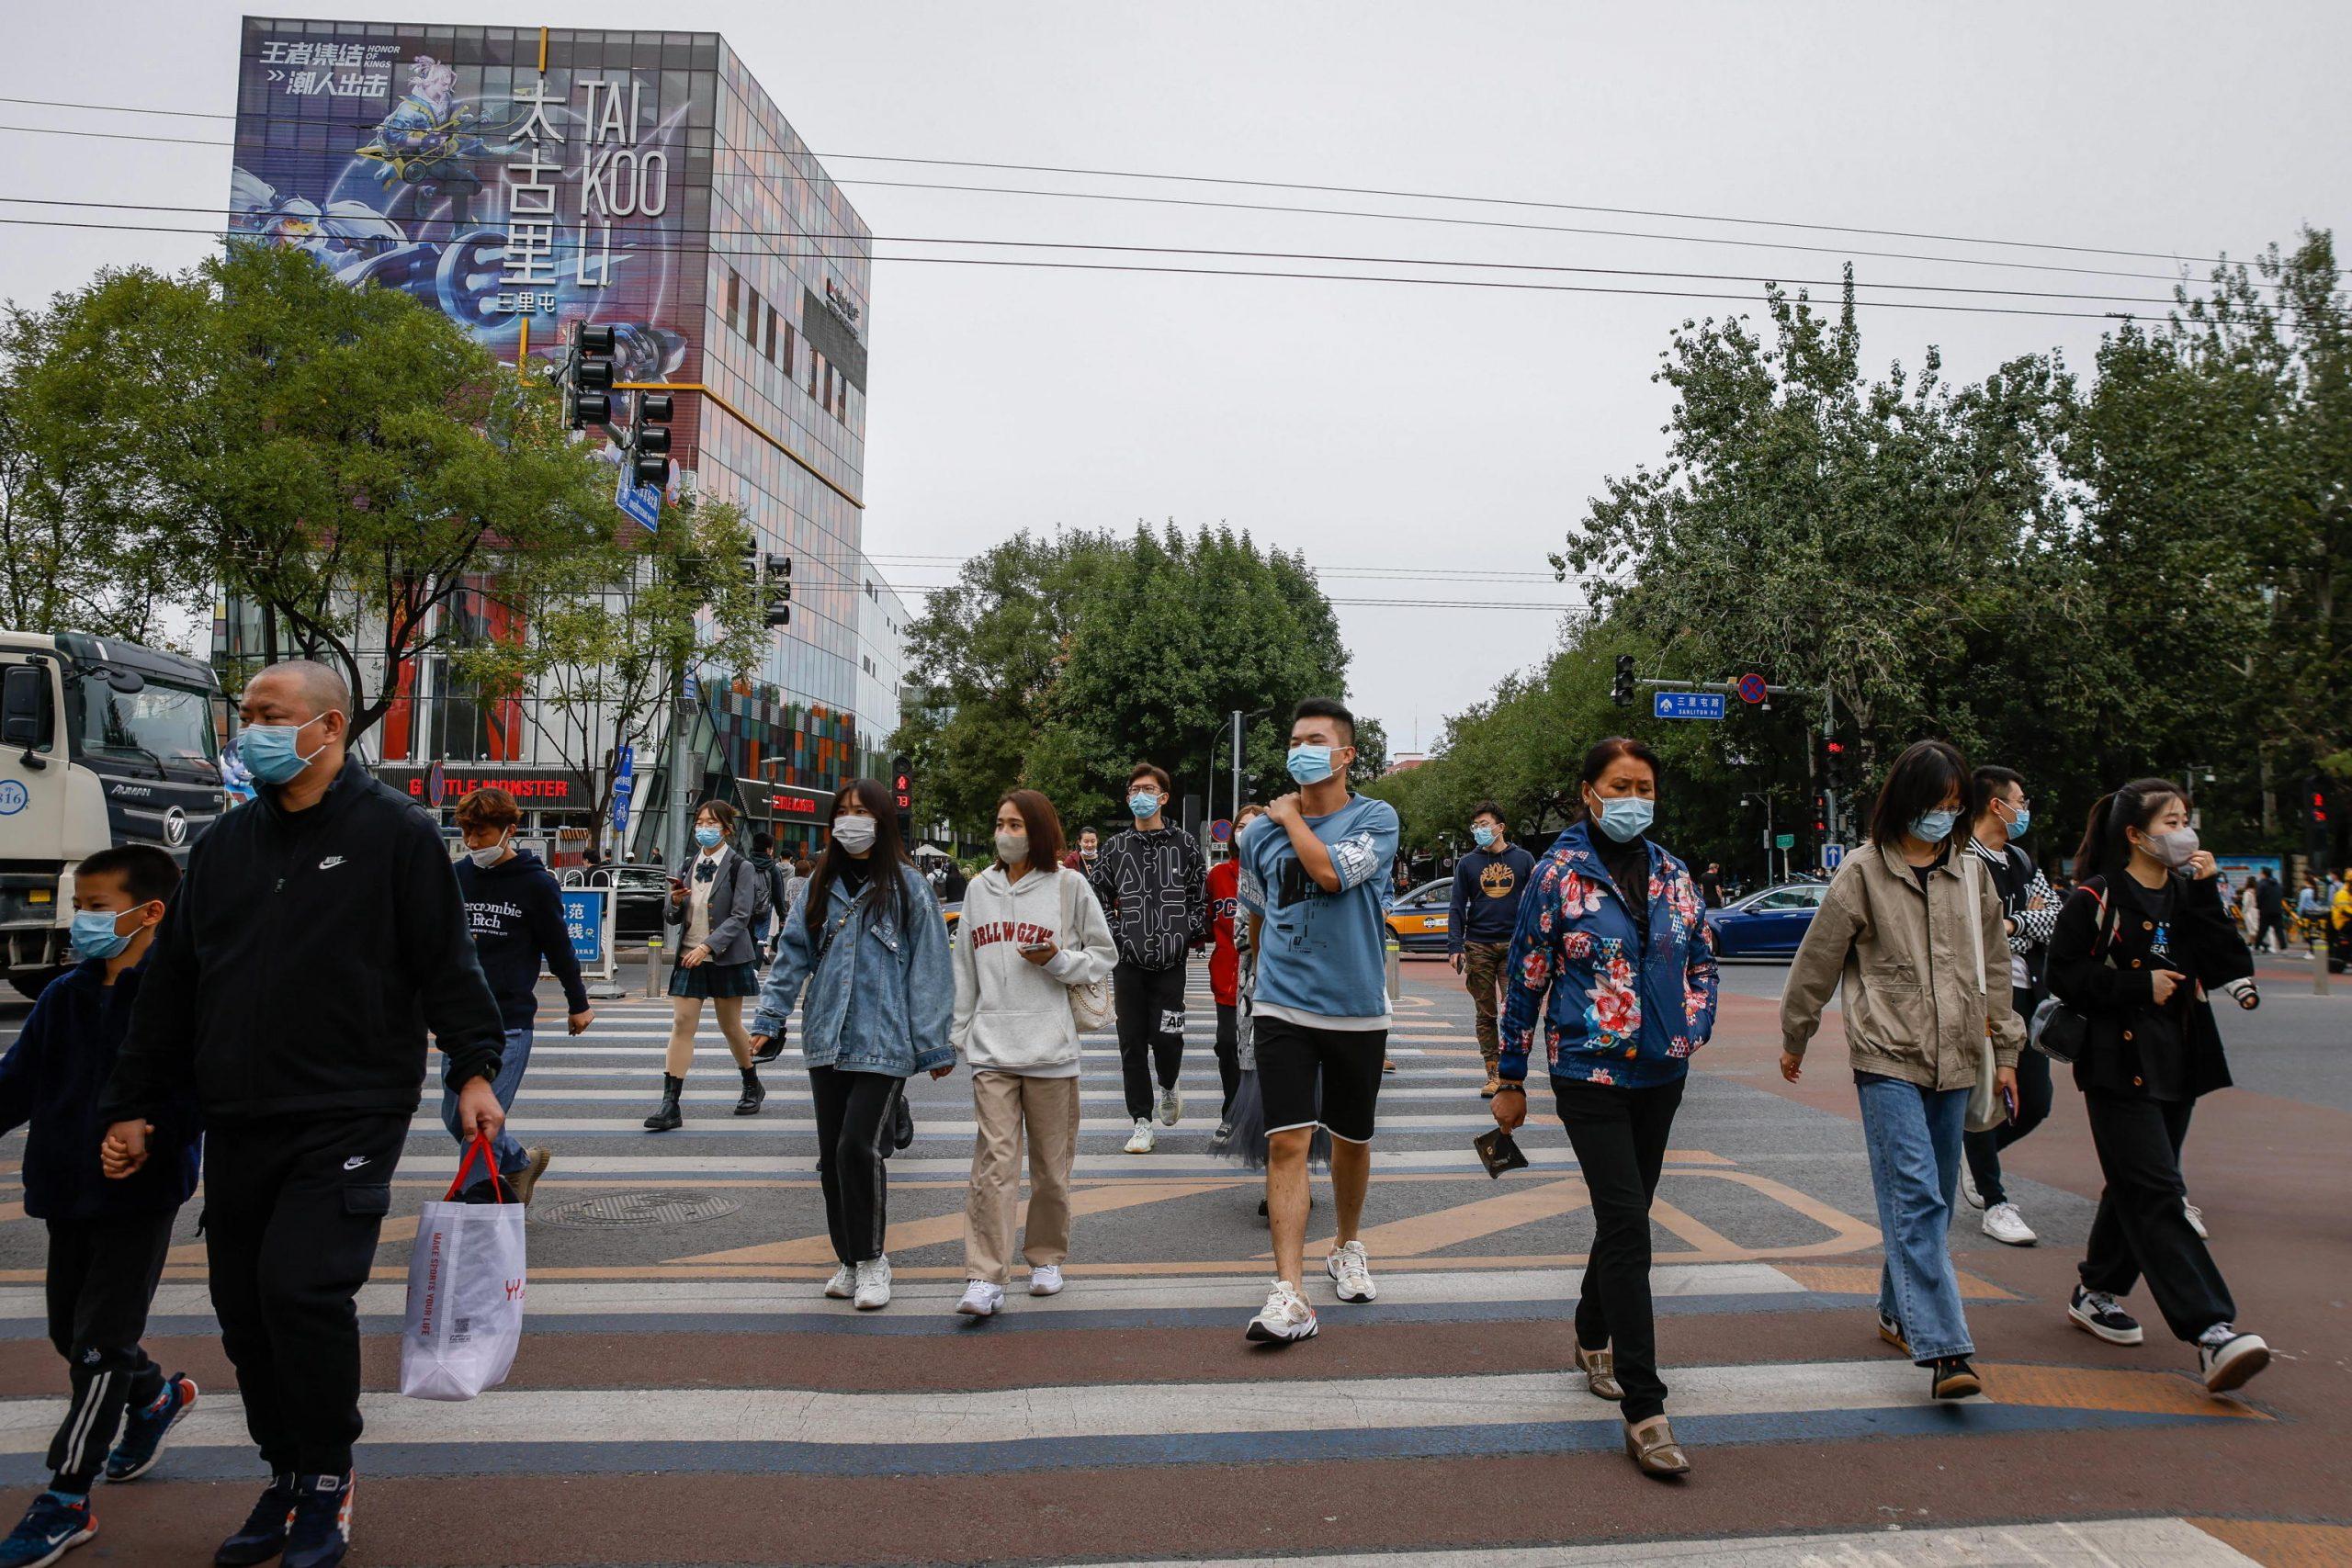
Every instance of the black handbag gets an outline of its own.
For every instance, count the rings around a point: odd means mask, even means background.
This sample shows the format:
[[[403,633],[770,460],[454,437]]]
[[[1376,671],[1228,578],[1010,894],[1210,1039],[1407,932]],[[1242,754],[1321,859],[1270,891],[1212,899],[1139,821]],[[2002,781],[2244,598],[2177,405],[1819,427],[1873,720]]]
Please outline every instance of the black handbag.
[[[893,1150],[904,1150],[913,1142],[915,1129],[909,1104],[902,1090],[895,1101],[891,1139]]]
[[[2068,1065],[2075,1064],[2088,1046],[2089,1021],[2086,1015],[2053,995],[2044,998],[2036,1008],[2028,1030],[2030,1046],[2055,1061]],[[2100,928],[2092,950],[2096,957],[2109,945],[2113,933],[2113,909],[2103,889],[2098,895],[2101,909]]]

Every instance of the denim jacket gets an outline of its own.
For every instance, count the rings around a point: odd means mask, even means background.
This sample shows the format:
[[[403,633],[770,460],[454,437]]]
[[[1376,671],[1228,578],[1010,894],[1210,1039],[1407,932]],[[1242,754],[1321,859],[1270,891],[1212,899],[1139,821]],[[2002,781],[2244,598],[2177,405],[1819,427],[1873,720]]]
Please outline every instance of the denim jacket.
[[[1627,890],[1616,886],[1591,841],[1589,823],[1580,822],[1566,829],[1537,864],[1522,902],[1506,963],[1498,1074],[1507,1081],[1521,1081],[1539,1019],[1553,1078],[1628,1088],[1652,1087],[1678,1080],[1687,1072],[1687,1060],[1711,1035],[1717,1005],[1717,965],[1699,893],[1686,865],[1653,842],[1647,845],[1650,871],[1646,888]],[[1645,953],[1637,950],[1637,931],[1624,899],[1631,895],[1647,900],[1649,940]]]
[[[803,908],[813,884],[805,884],[782,924],[775,958],[763,987],[752,1033],[778,1035],[808,983],[800,1043],[805,1064],[903,1077],[954,1063],[955,1054],[950,1040],[955,996],[946,924],[927,884],[911,867],[898,867],[907,912],[904,923],[864,907],[835,879],[829,890],[823,936],[812,941]]]

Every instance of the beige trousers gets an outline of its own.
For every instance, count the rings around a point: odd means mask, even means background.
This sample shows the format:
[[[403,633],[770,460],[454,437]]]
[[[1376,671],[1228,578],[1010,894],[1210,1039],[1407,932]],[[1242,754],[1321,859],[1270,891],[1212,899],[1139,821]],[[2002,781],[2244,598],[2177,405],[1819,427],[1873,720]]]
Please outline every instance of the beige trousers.
[[[1015,1228],[1021,1224],[1020,1168],[1024,1134],[1027,1140],[1032,1196],[1027,1207],[1022,1258],[1032,1267],[1060,1264],[1067,1258],[1070,1224],[1068,1181],[1076,1153],[1080,1120],[1080,1080],[1076,1077],[1038,1077],[984,1069],[972,1077],[976,1137],[967,1209],[967,1277],[1007,1285]]]

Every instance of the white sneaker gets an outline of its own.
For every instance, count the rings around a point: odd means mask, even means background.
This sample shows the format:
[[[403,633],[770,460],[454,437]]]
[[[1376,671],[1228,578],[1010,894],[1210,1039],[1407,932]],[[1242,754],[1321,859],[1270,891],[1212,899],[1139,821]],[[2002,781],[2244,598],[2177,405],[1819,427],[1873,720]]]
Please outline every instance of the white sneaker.
[[[1162,1124],[1170,1127],[1177,1125],[1182,1115],[1182,1100],[1178,1089],[1171,1086],[1162,1089],[1159,1103],[1159,1117]]]
[[[1058,1265],[1042,1265],[1034,1267],[1030,1277],[1029,1292],[1033,1297],[1047,1297],[1059,1293],[1064,1284],[1061,1269]]]
[[[854,1265],[843,1264],[835,1272],[824,1287],[824,1296],[833,1299],[850,1299],[856,1289],[856,1270]]]
[[[1005,1292],[1001,1287],[990,1281],[971,1279],[956,1309],[958,1314],[975,1317],[988,1317],[995,1314],[1002,1303]]]
[[[1137,1117],[1135,1122],[1133,1133],[1125,1146],[1125,1152],[1130,1154],[1148,1154],[1153,1152],[1156,1145],[1156,1134],[1150,1117]]]
[[[2210,1239],[2210,1234],[2201,1211],[2197,1205],[2184,1201],[2183,1211],[2190,1227],[2200,1239]]]
[[[2003,1244],[2015,1247],[2033,1246],[2038,1240],[2037,1235],[2023,1220],[2015,1203],[2005,1201],[1993,1205],[1985,1213],[1981,1224],[1984,1234]]]
[[[2210,1327],[2198,1340],[2199,1372],[2208,1392],[2222,1393],[2236,1390],[2267,1367],[2272,1355],[2266,1342],[2257,1335],[2237,1332],[2232,1325],[2224,1324]]]
[[[1351,1240],[1334,1249],[1327,1259],[1327,1272],[1337,1284],[1337,1294],[1342,1302],[1363,1303],[1374,1300],[1378,1291],[1369,1272],[1367,1254],[1361,1241]]]
[[[1289,1343],[1316,1336],[1318,1326],[1316,1314],[1297,1290],[1285,1280],[1275,1280],[1262,1311],[1251,1320],[1245,1334],[1248,1339],[1257,1342]]]
[[[875,1310],[886,1306],[891,1299],[891,1269],[887,1255],[856,1266],[856,1281],[854,1301],[858,1310]]]
[[[1966,1202],[1972,1207],[1982,1210],[1986,1207],[1984,1198],[1973,1178],[1973,1173],[1963,1161],[1960,1175],[1960,1190]]]

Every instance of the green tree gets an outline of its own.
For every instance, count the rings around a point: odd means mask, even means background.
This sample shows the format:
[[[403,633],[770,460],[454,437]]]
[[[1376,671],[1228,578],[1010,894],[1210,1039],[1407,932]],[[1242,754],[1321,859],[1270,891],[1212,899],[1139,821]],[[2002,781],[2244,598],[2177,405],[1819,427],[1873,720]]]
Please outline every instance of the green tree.
[[[447,605],[489,581],[548,570],[552,561],[620,581],[628,570],[606,468],[567,432],[545,384],[519,379],[445,316],[392,289],[344,287],[300,252],[241,244],[175,278],[138,270],[102,275],[73,300],[20,380],[35,449],[56,470],[74,469],[76,506],[128,541],[150,536],[164,558],[262,610],[271,655],[294,651],[340,666],[354,687],[354,733],[365,733],[395,700],[402,665],[462,636]]]

